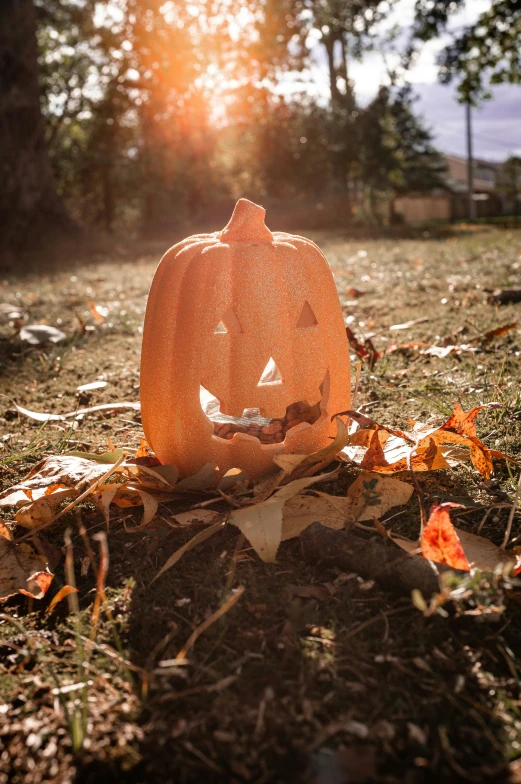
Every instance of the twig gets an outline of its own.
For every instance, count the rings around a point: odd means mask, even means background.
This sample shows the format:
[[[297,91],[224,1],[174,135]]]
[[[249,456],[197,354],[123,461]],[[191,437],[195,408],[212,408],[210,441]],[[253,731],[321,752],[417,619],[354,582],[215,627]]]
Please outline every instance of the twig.
[[[163,574],[170,568],[187,552],[192,549],[200,543],[204,541],[226,525],[226,520],[221,520],[206,528],[199,532],[173,554],[167,561],[151,581],[150,586]]]
[[[413,609],[409,606],[393,609],[385,612],[381,611],[379,615],[373,617],[361,623],[351,630],[347,635],[343,637],[343,640],[356,636],[360,632],[372,624],[382,620],[383,615],[386,626],[388,625],[387,616]]]
[[[359,386],[361,374],[362,362],[358,361],[355,365],[356,369],[355,383],[351,403],[351,408],[355,409]]]
[[[423,492],[419,485],[412,466],[412,455],[416,448],[416,445],[408,452],[407,459],[407,466],[411,475],[412,482],[419,499],[420,511],[420,518],[421,526],[420,537],[422,534],[427,522],[427,515],[425,505],[425,500]]]
[[[105,581],[108,570],[109,560],[109,554],[106,535],[105,532],[98,532],[94,538],[98,540],[100,544],[100,563],[97,573],[96,590],[91,619],[91,630],[90,639],[94,640],[96,636],[99,619],[99,615],[102,602],[106,601],[105,586]]]
[[[66,514],[86,498],[101,484],[112,475],[112,474],[121,464],[125,459],[126,455],[124,453],[110,468],[106,473],[97,479],[81,494],[57,514],[49,521],[37,527],[15,540],[14,543],[17,544],[32,536],[36,533],[51,526],[60,518]]]
[[[196,628],[176,657],[176,661],[185,659],[187,653],[201,635],[204,632],[235,605],[244,592],[244,586],[239,586],[221,606],[208,618]]]
[[[504,538],[502,545],[503,550],[509,541],[514,517],[517,507],[519,499],[521,492],[521,472],[520,474],[518,484],[514,501],[512,505]]]

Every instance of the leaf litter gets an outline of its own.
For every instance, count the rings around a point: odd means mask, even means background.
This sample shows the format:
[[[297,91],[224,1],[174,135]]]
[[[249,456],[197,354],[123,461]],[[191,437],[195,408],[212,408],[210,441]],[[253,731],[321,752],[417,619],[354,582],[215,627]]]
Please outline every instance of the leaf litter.
[[[516,462],[513,458],[487,448],[477,436],[476,419],[482,410],[500,407],[497,403],[484,404],[465,411],[457,402],[449,418],[441,425],[411,421],[407,431],[381,424],[360,411],[348,410],[336,416],[337,434],[328,446],[311,455],[278,455],[273,462],[280,471],[264,477],[251,490],[245,472],[235,470],[220,479],[217,464],[207,463],[195,476],[180,478],[175,466],[160,465],[143,438],[133,458],[110,442],[111,450],[101,454],[77,451],[62,455],[50,456],[34,467],[27,478],[0,493],[0,506],[14,507],[14,522],[30,531],[39,531],[50,526],[80,501],[91,501],[109,527],[112,506],[124,510],[142,506],[144,512],[137,526],[126,526],[127,532],[141,531],[156,519],[160,504],[217,492],[211,503],[228,502],[231,511],[220,514],[209,510],[171,515],[178,525],[188,526],[197,523],[208,526],[169,558],[155,579],[178,562],[183,554],[228,524],[236,526],[262,560],[268,563],[275,562],[280,542],[299,536],[311,523],[318,522],[334,530],[345,529],[373,519],[377,532],[381,517],[394,507],[406,506],[413,493],[412,485],[391,475],[408,473],[409,464],[414,472],[446,469],[470,460],[482,477],[488,480],[493,472],[493,458]],[[390,537],[403,549],[414,545],[425,558],[457,568],[471,568],[446,510],[443,505],[431,518],[422,536],[421,545]],[[346,462],[362,470],[349,486],[345,496],[332,495],[311,487],[317,483],[332,481]],[[490,544],[486,561],[482,544],[480,558],[469,561],[478,569],[482,564],[515,563],[515,556]],[[131,404],[112,404],[83,410],[89,412],[114,410]],[[75,416],[76,412],[67,415],[34,414],[46,421]],[[335,461],[339,461],[337,469],[326,473],[318,473]]]

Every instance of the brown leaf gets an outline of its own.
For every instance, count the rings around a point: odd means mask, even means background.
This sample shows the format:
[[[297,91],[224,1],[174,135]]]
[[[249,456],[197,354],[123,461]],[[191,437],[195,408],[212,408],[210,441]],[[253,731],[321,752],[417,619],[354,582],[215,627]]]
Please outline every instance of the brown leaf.
[[[334,460],[349,441],[349,434],[345,423],[338,417],[336,417],[337,433],[334,439],[325,447],[310,455],[300,456],[287,456],[297,458],[304,458],[296,463],[287,481],[292,481],[304,477],[308,477],[325,468]],[[284,465],[284,462],[278,462],[279,465]],[[286,464],[290,464],[289,460]]]
[[[475,423],[475,419],[484,408],[500,408],[502,404],[496,403],[490,403],[477,406],[466,412],[462,408],[458,401],[455,405],[451,415],[447,421],[441,427],[442,430],[451,430],[461,435],[465,435],[475,438],[477,435]]]
[[[45,557],[35,553],[33,549],[27,544],[16,545],[10,541],[10,534],[6,536],[7,529],[3,525],[0,534],[0,602],[18,593],[37,599],[43,598],[54,576],[47,571],[47,563]]]
[[[364,472],[359,475],[353,483],[349,486],[347,494],[347,511],[346,518],[348,522],[371,520],[376,516],[380,517],[392,508],[406,504],[409,500],[413,492],[413,487],[407,483],[392,477],[386,477],[370,472]]]
[[[346,332],[349,342],[350,347],[362,360],[367,362],[370,368],[373,368],[375,364],[381,355],[376,349],[372,341],[368,338],[362,342],[358,340],[358,339],[350,328],[346,326]]]
[[[66,584],[61,588],[51,601],[46,611],[46,614],[50,614],[59,602],[66,598],[72,593],[78,593],[78,588]]]
[[[248,540],[262,560],[269,563],[275,562],[277,551],[283,534],[283,509],[286,502],[305,488],[316,482],[331,478],[336,472],[297,479],[280,488],[269,498],[261,502],[248,507],[234,510],[228,517],[228,522],[235,524]]]
[[[521,560],[518,554],[513,551],[507,551],[495,545],[488,539],[454,527],[456,533],[471,568],[475,568],[481,571],[492,572],[499,568],[514,567],[514,574]],[[408,552],[420,552],[419,543],[393,534],[392,538],[395,543]]]
[[[60,503],[67,499],[75,498],[79,495],[79,491],[61,486],[53,492],[47,492],[41,497],[29,504],[22,506],[14,516],[15,520],[21,525],[27,528],[35,528],[51,521],[56,514],[56,510]]]
[[[395,478],[385,477],[365,471],[351,484],[345,498],[316,491],[316,495],[304,495],[300,493],[285,503],[283,514],[282,541],[298,536],[312,523],[318,522],[329,528],[339,530],[354,522],[373,519],[375,515],[382,516],[391,508],[405,504],[411,497],[413,490],[412,486]]]
[[[512,322],[488,331],[481,338],[483,342],[489,342],[496,337],[502,336],[517,326],[518,322]]]

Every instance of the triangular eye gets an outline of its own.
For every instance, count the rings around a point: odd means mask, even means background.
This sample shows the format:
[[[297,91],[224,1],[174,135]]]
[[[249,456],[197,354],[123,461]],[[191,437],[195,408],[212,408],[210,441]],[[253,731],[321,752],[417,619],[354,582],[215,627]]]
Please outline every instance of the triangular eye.
[[[307,300],[304,304],[297,323],[297,328],[306,328],[318,325],[318,323],[314,313],[308,301]]]
[[[259,381],[258,386],[275,383],[282,383],[282,378],[279,370],[274,360],[271,356],[263,372]]]
[[[237,334],[242,333],[242,327],[235,313],[232,308],[228,308],[223,315],[220,322],[214,330],[214,334],[234,333]]]

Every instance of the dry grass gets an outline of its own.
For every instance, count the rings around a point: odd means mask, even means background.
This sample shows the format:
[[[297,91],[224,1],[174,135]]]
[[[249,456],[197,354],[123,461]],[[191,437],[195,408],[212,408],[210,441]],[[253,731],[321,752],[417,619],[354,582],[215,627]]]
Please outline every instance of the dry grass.
[[[179,782],[357,782],[517,781],[514,760],[521,755],[521,707],[519,683],[520,617],[518,595],[483,583],[476,587],[482,602],[504,602],[507,608],[496,623],[455,610],[426,619],[407,598],[394,596],[357,577],[303,564],[298,542],[284,544],[277,566],[262,564],[232,530],[210,538],[149,588],[150,581],[172,552],[194,534],[159,523],[145,532],[127,533],[123,518],[136,519],[132,511],[114,518],[109,533],[108,604],[102,601],[95,645],[89,645],[97,580],[86,545],[105,524],[90,505],[60,521],[50,538],[60,548],[66,526],[71,527],[79,612],[70,614],[65,600],[47,617],[43,610],[66,580],[62,561],[47,599],[41,605],[22,598],[7,602],[0,624],[0,751],[0,782],[80,781]],[[111,255],[49,273],[32,273],[0,283],[0,300],[18,303],[29,310],[31,323],[44,320],[71,334],[66,344],[43,350],[4,336],[0,344],[3,401],[0,408],[1,485],[11,484],[44,456],[70,447],[101,452],[110,436],[117,446],[138,447],[141,434],[140,418],[128,413],[84,421],[76,431],[54,422],[41,427],[12,415],[10,399],[30,409],[61,412],[77,408],[76,386],[101,377],[109,383],[90,397],[91,404],[138,399],[140,330],[149,284],[159,253]],[[314,234],[331,263],[349,324],[359,336],[371,334],[379,351],[392,342],[435,341],[452,334],[457,344],[518,317],[519,306],[493,307],[486,303],[485,288],[520,286],[521,232],[484,227],[406,239],[352,240],[333,232]],[[466,409],[480,402],[500,401],[504,408],[481,415],[478,432],[487,445],[519,456],[521,437],[519,374],[520,330],[514,330],[479,352],[433,360],[413,352],[393,353],[362,373],[359,398],[375,419],[399,426],[435,414],[445,417],[458,398]],[[484,507],[513,499],[518,479],[503,468],[489,484],[464,467],[419,478],[428,502],[457,497],[469,505],[457,523],[473,531],[485,518]],[[193,643],[183,664],[174,659],[237,585],[245,586],[244,596]],[[509,514],[508,505],[487,515],[481,533],[501,544]],[[414,537],[419,525],[418,505],[414,500],[392,523],[394,530]],[[102,325],[95,325],[87,300],[109,310]],[[387,327],[424,316],[430,320],[403,331],[389,332]],[[354,472],[327,484],[328,492],[343,493]],[[85,728],[80,751],[71,725],[76,715]],[[367,292],[356,300],[348,292],[351,287]],[[315,585],[314,597],[301,596],[308,585]],[[81,334],[80,322],[96,327]],[[512,537],[520,533],[516,514]],[[80,517],[89,539],[79,533]]]

